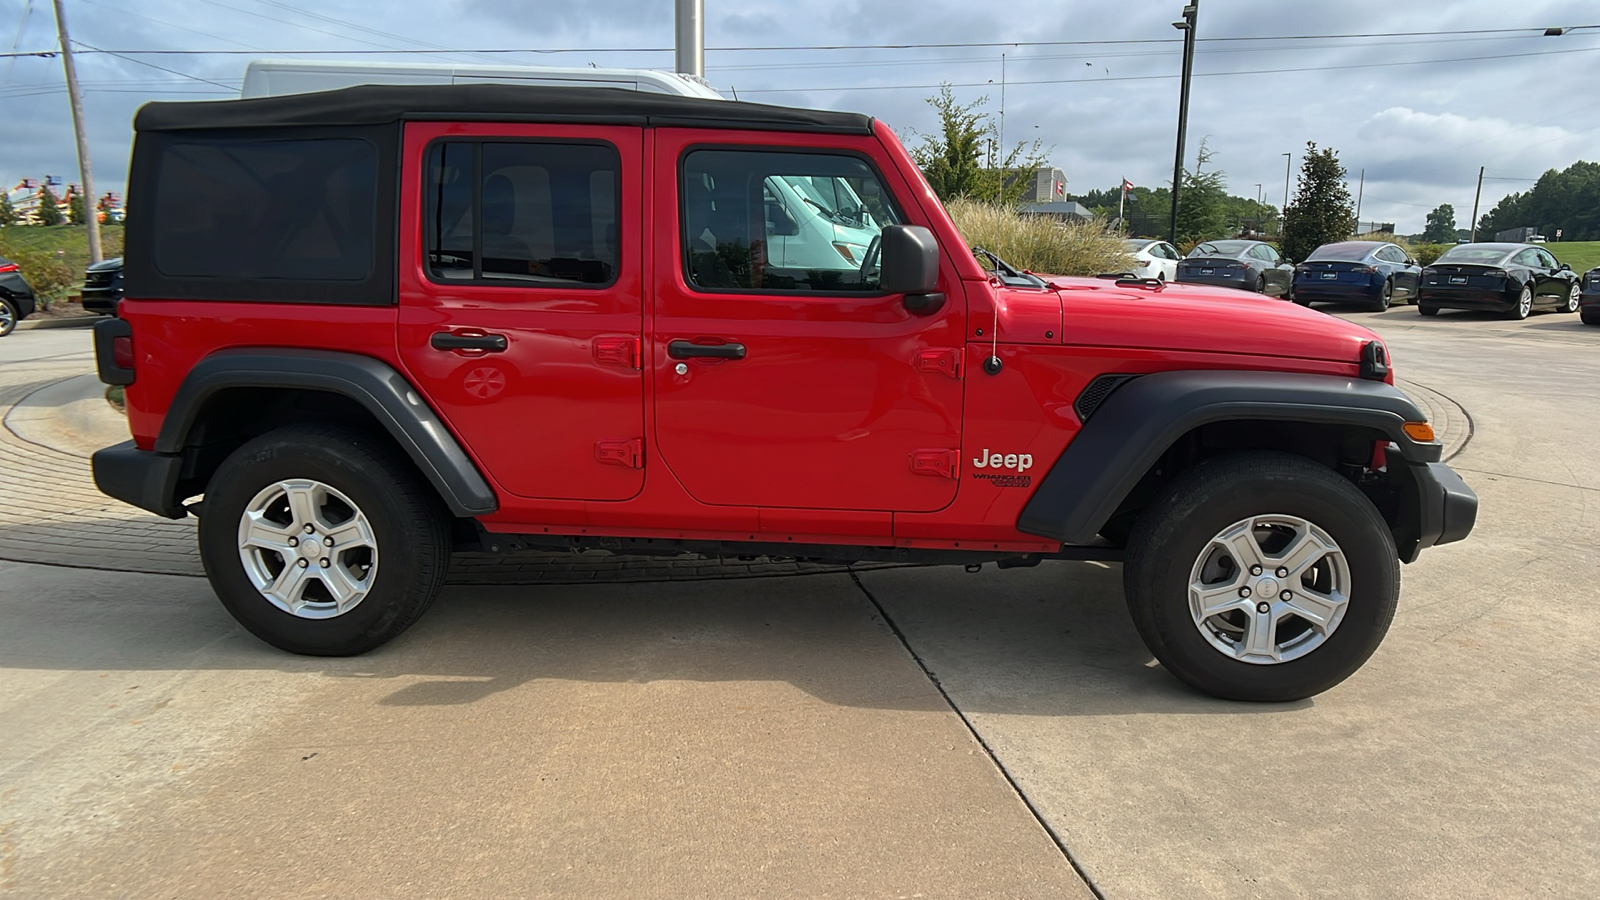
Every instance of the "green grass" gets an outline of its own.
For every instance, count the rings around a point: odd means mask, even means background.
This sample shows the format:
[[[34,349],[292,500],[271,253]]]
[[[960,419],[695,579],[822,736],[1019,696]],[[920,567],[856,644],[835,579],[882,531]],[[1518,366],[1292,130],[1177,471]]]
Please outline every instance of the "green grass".
[[[1555,242],[1544,245],[1546,249],[1553,253],[1560,262],[1567,263],[1574,270],[1581,273],[1600,265],[1600,241],[1590,241],[1588,242]]]

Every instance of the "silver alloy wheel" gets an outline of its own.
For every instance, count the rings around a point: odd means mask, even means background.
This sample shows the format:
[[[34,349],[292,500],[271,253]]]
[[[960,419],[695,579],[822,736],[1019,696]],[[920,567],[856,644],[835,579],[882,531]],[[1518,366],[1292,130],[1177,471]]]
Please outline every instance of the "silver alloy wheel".
[[[0,302],[0,336],[8,335],[15,326],[16,320],[12,308],[7,302]]]
[[[368,595],[375,581],[379,559],[377,543],[369,520],[353,502],[332,487],[311,479],[292,479],[269,485],[252,498],[241,517],[238,535],[239,553],[246,575],[265,599],[281,610],[301,618],[328,619],[350,612]]]
[[[1517,312],[1518,318],[1526,318],[1531,312],[1533,297],[1533,293],[1531,287],[1525,286],[1519,298]]]
[[[1576,312],[1581,304],[1581,289],[1579,285],[1575,283],[1570,286],[1568,298],[1564,311],[1568,313]]]
[[[1329,533],[1303,518],[1282,514],[1267,514],[1244,519],[1223,529],[1203,547],[1192,569],[1188,594],[1194,625],[1213,648],[1227,656],[1245,663],[1271,665],[1295,660],[1317,649],[1336,631],[1347,609],[1351,580],[1349,562]]]

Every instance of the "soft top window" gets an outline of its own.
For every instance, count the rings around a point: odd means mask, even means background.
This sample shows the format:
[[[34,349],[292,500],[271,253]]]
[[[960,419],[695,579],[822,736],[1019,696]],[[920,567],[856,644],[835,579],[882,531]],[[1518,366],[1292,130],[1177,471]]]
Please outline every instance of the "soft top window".
[[[366,140],[347,138],[272,140],[231,137],[218,139],[182,138],[166,141],[153,184],[154,196],[142,198],[153,207],[156,228],[151,236],[154,268],[168,278],[203,278],[324,282],[361,282],[369,278],[374,266],[378,156],[375,146]]]

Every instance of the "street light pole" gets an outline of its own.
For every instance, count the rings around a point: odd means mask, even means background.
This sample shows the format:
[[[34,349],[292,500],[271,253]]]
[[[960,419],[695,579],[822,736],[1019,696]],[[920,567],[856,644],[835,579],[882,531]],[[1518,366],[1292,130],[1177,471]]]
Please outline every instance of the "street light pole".
[[[1196,34],[1196,28],[1199,0],[1192,0],[1182,9],[1183,20],[1172,23],[1174,27],[1185,31],[1180,94],[1180,103],[1173,179],[1169,242],[1176,247],[1178,241],[1177,222],[1186,134],[1187,118]]]
[[[79,162],[88,240],[90,263],[102,262],[103,257],[89,149],[85,128],[82,98],[74,62],[72,47],[62,6],[62,0],[53,0],[73,121]]]
[[[675,64],[677,72],[700,78],[704,78],[704,0],[675,0]]]
[[[1262,193],[1263,183],[1257,183],[1254,185],[1258,188],[1257,207],[1255,211],[1256,228],[1259,234],[1263,234],[1262,229],[1263,223],[1260,208],[1262,204]]]

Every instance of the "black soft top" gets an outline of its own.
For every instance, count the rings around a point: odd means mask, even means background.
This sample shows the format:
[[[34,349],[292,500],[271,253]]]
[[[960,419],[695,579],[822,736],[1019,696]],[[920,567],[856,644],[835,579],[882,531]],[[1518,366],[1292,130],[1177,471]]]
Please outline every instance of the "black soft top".
[[[354,126],[430,120],[548,122],[747,129],[770,131],[871,134],[872,118],[859,114],[803,109],[608,88],[560,87],[528,85],[467,84],[463,85],[367,85],[322,92],[250,99],[194,102],[152,102],[141,107],[134,120],[135,131],[148,132],[310,126]]]

